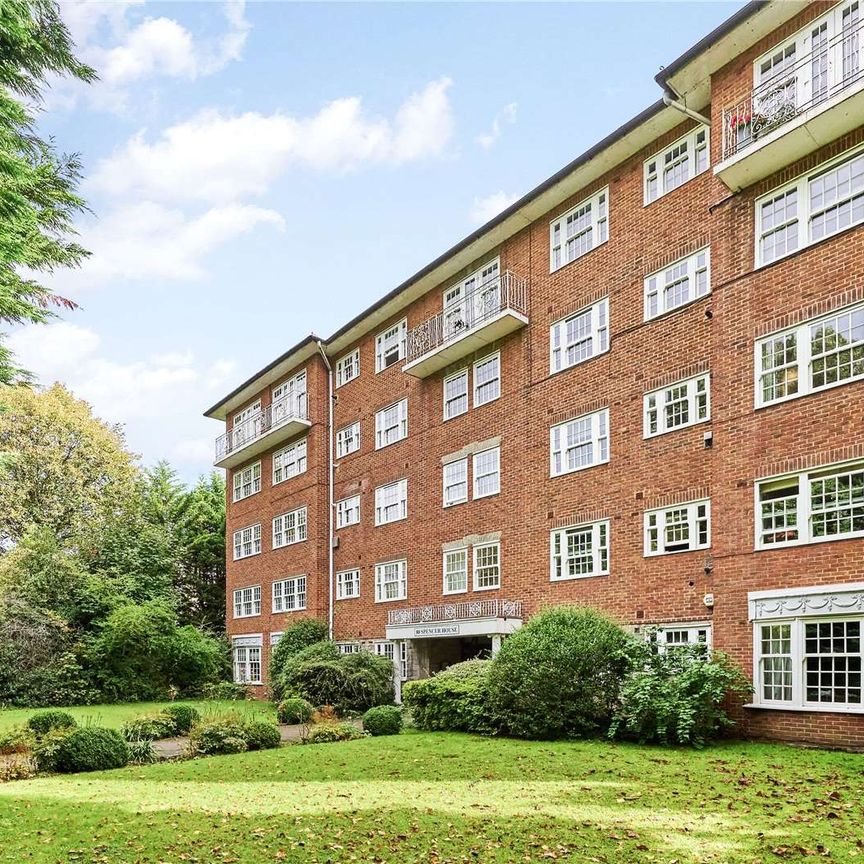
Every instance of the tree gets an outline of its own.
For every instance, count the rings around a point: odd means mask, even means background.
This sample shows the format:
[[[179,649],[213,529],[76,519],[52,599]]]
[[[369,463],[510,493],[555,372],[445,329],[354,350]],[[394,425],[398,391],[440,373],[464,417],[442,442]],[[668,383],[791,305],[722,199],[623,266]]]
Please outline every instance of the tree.
[[[95,418],[88,404],[75,398],[59,384],[39,393],[24,388],[8,388],[4,395],[6,410],[0,414],[0,451],[8,454],[0,465],[0,541],[6,544],[17,542],[31,525],[48,527],[61,544],[92,535],[123,512],[134,491],[136,470],[119,428],[110,426]]]
[[[4,0],[0,5],[0,321],[42,323],[52,315],[51,306],[74,307],[71,302],[56,295],[32,275],[78,266],[88,253],[74,241],[74,218],[87,207],[76,191],[82,171],[78,156],[57,153],[52,142],[40,139],[35,130],[35,115],[29,104],[38,103],[49,75],[69,76],[88,83],[96,78],[95,70],[75,60],[71,39],[55,3],[50,0]],[[9,384],[28,376],[16,367],[7,348],[0,344],[0,384]]]

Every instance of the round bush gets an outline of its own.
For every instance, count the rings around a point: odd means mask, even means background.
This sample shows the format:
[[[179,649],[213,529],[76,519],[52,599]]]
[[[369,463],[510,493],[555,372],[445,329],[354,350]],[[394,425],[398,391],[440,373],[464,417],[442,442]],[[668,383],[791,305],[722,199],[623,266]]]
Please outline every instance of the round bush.
[[[172,717],[162,714],[143,715],[126,722],[122,725],[122,734],[126,741],[133,741],[144,740],[149,741],[158,740],[174,736],[176,732],[175,722]]]
[[[117,730],[94,727],[76,728],[59,741],[53,760],[54,770],[61,773],[72,773],[113,769],[125,766],[130,761],[130,751],[126,742]]]
[[[373,736],[396,735],[401,732],[403,724],[402,710],[395,706],[378,706],[370,709],[363,715],[363,730]]]
[[[403,703],[410,713],[412,721],[417,728],[429,731],[462,731],[488,735],[495,731],[488,705],[488,681],[491,661],[475,659],[450,666],[430,678],[416,681],[405,682],[402,691]]]
[[[286,724],[304,724],[310,721],[314,712],[314,708],[311,703],[304,699],[297,697],[290,697],[283,700],[277,707],[277,718],[279,723]]]
[[[327,640],[328,630],[326,622],[315,619],[303,619],[291,625],[285,630],[277,643],[271,650],[269,665],[270,681],[274,699],[278,701],[290,695],[287,691],[282,690],[282,672],[287,662],[299,652],[313,645]]]
[[[608,729],[623,679],[630,667],[634,638],[598,611],[588,608],[556,607],[534,617],[507,639],[491,662],[488,686],[488,697],[493,719],[506,734],[524,738],[549,739],[595,735]]]
[[[173,720],[174,734],[179,735],[186,735],[196,723],[200,721],[200,713],[193,707],[189,705],[179,704],[175,704],[165,708],[162,713]]]
[[[31,731],[38,737],[40,737],[55,729],[75,728],[77,725],[75,718],[67,712],[60,710],[47,710],[34,713],[28,720],[27,724]]]
[[[245,724],[245,738],[248,750],[252,751],[277,748],[281,743],[281,736],[278,727],[271,723],[260,721],[253,721]]]
[[[313,744],[318,743],[326,743],[359,739],[364,737],[362,732],[355,726],[349,723],[328,723],[315,726],[311,728],[307,736],[303,739],[303,743]]]

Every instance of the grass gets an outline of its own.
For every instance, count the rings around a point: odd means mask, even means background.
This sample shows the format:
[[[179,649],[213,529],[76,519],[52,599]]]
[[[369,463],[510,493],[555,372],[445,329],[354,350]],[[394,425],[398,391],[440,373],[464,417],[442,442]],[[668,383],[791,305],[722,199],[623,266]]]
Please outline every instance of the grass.
[[[864,758],[853,754],[811,751],[776,745],[729,743],[701,752],[593,742],[544,743],[481,738],[452,734],[409,733],[396,737],[309,746],[84,775],[46,778],[0,785],[0,862],[238,862],[270,862],[417,864],[562,861],[628,864],[635,862],[753,864],[776,861],[864,862]]]
[[[136,703],[77,706],[60,709],[73,715],[80,725],[102,726],[119,729],[123,723],[140,715],[156,712],[170,703],[166,702],[140,702]],[[237,701],[221,700],[182,700],[173,704],[188,704],[196,708],[202,715],[232,711],[238,711],[251,714],[258,718],[275,721],[275,710],[271,704],[258,700]],[[0,711],[0,731],[25,723],[29,717],[40,709],[8,709]]]

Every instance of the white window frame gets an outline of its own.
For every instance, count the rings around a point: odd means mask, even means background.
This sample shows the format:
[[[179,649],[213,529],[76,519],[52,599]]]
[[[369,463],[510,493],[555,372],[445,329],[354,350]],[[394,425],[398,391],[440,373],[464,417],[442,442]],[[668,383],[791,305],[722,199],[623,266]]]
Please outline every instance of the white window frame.
[[[275,550],[306,541],[308,537],[308,511],[306,505],[274,517],[272,522],[273,542],[272,548]],[[289,525],[289,521],[294,524]]]
[[[356,348],[336,361],[336,379],[335,386],[338,388],[358,377],[360,373],[360,355],[359,348]]]
[[[258,685],[262,683],[261,669],[262,665],[262,637],[238,637],[232,643],[232,676],[234,683],[246,685]]]
[[[479,591],[498,590],[501,586],[501,547],[500,542],[495,542],[475,544],[472,548],[472,575],[473,591],[477,592]],[[494,567],[496,574],[496,581],[494,585],[479,585],[480,569],[491,569]],[[485,564],[481,567],[479,563],[479,553],[488,549],[495,549],[495,561],[494,565]]]
[[[232,596],[233,613],[233,618],[237,619],[260,616],[261,612],[261,585],[255,585],[253,586],[247,586],[234,590]],[[246,610],[248,606],[249,611]]]
[[[472,461],[472,493],[475,500],[500,494],[501,484],[501,475],[500,446],[496,446],[473,454]],[[494,468],[481,473],[478,464],[481,458],[490,454],[492,454]],[[478,479],[495,477],[494,484],[494,489],[480,493]]]
[[[864,303],[857,303],[805,321],[794,327],[777,331],[756,341],[754,347],[755,392],[754,403],[756,408],[777,404],[858,381],[864,378],[864,326],[854,324],[854,316],[864,317]],[[818,385],[813,384],[814,375],[811,331],[849,315],[850,334],[852,338],[842,349],[850,352],[850,377]],[[775,347],[771,356],[784,360],[790,347],[794,348],[796,360],[781,362],[776,367],[763,368],[763,347]],[[794,385],[795,391],[775,398],[766,399],[762,378],[772,378],[775,386],[789,387]],[[820,356],[839,353],[837,348]],[[855,341],[856,327],[860,332],[860,338]],[[855,375],[856,367],[862,370]]]
[[[710,373],[706,372],[645,393],[643,400],[643,437],[647,439],[656,437],[710,421],[711,417],[710,388]],[[686,404],[689,419],[685,422],[669,426],[667,407],[678,403]],[[685,392],[683,398],[669,398],[683,388]],[[652,431],[652,413],[657,428]]]
[[[407,318],[403,318],[379,333],[376,337],[376,374],[397,364],[406,357],[407,349]],[[385,360],[392,349],[395,342],[396,355],[386,364]]]
[[[502,380],[501,357],[500,352],[496,351],[482,358],[474,363],[472,371],[473,383],[472,393],[473,405],[475,409],[492,402],[500,398],[502,389]],[[478,369],[493,363],[496,364],[496,374],[488,380],[478,385]],[[490,386],[495,383],[495,394],[480,401],[479,394],[481,387],[485,388]]]
[[[647,275],[644,281],[644,318],[646,322],[659,318],[671,312],[685,307],[711,294],[711,262],[710,247],[707,246],[692,253],[682,257]],[[687,285],[687,298],[677,302],[669,302],[667,292],[671,287],[682,284],[686,279]]]
[[[443,507],[449,507],[468,502],[469,495],[468,459],[467,457],[446,463],[442,467],[442,485]],[[464,485],[464,495],[449,495],[451,489]],[[461,472],[458,478],[453,476],[455,472]]]
[[[407,559],[393,560],[375,564],[375,603],[392,602],[407,599]],[[385,584],[394,584],[398,587],[396,596],[386,597],[384,589]],[[387,574],[387,568],[396,566],[396,579],[385,583],[384,578]]]
[[[654,557],[673,554],[680,554],[708,549],[711,545],[711,516],[710,499],[699,499],[699,500],[646,510],[644,514],[644,557]],[[667,549],[666,530],[671,524],[686,525],[690,541],[687,549]],[[686,511],[685,522],[669,523],[668,516],[677,511]],[[657,550],[651,550],[651,534],[653,530],[657,530]],[[705,541],[700,543],[700,523],[705,521]],[[656,525],[651,524],[652,517],[657,517]],[[704,516],[700,515],[700,508],[704,508]]]
[[[595,522],[583,523],[550,531],[550,582],[572,581],[608,575],[610,571],[611,543],[611,520],[600,520]],[[592,568],[590,572],[569,574],[568,538],[570,534],[582,534],[590,536],[590,548],[583,557],[591,557]]]
[[[260,433],[261,423],[261,400],[259,399],[253,403],[234,415],[231,431],[232,447],[235,450],[256,439]],[[250,428],[241,432],[242,424],[257,417],[258,420],[257,424],[250,424]]]
[[[346,570],[336,572],[336,600],[342,600],[355,599],[360,597],[360,568],[353,568]]]
[[[853,530],[846,533],[820,536],[813,531],[813,517],[822,514],[825,522],[849,518],[851,526],[862,521],[860,513],[864,512],[864,498],[855,499],[855,487],[851,486],[848,504],[849,517],[831,517],[831,513],[842,509],[838,506],[833,509],[814,507],[813,484],[825,484],[816,488],[816,502],[821,497],[835,502],[837,498],[837,486],[828,481],[864,473],[864,461],[858,460],[758,480],[754,483],[755,545],[757,551],[864,537],[864,529]],[[765,535],[797,534],[792,538],[766,542]],[[770,487],[780,494],[787,488],[790,492],[763,499],[762,490],[770,491]],[[762,506],[773,501],[773,506],[766,508]]]
[[[572,368],[609,351],[609,301],[607,297],[593,303],[553,323],[550,327],[550,375]],[[568,342],[568,325],[581,319],[587,319],[587,328],[580,331],[576,340]],[[588,345],[588,353],[570,362],[566,360],[569,350]]]
[[[501,307],[500,274],[500,260],[496,257],[472,273],[460,282],[444,290],[442,298],[442,323],[444,340],[448,340],[468,331],[478,323],[500,311]]]
[[[849,224],[827,231],[814,240],[811,229],[814,212],[810,205],[810,183],[847,165],[857,171],[864,167],[864,148],[858,147],[801,175],[796,180],[778,187],[755,201],[755,239],[754,258],[757,268],[771,264],[808,247],[815,245],[855,226],[864,223],[864,204],[861,208],[861,216],[853,221],[850,214]],[[794,239],[793,248],[787,243],[786,251],[766,259],[763,250],[763,239],[780,229],[776,226],[766,231],[763,225],[765,205],[784,197],[793,192],[797,195],[794,216],[785,211],[783,220],[776,225],[786,228],[795,224],[795,231],[787,235]],[[861,189],[847,200],[864,196],[864,189]]]
[[[469,557],[468,546],[455,549],[445,550],[442,555],[442,593],[445,595],[463,594],[468,592],[469,578],[469,566],[468,559]],[[464,587],[448,587],[449,583],[448,577],[460,574],[464,577]],[[462,566],[457,569],[447,570],[451,560],[457,560],[461,558]]]
[[[376,641],[373,646],[375,656],[384,657],[394,664],[394,672],[395,670],[395,643],[392,641]]]
[[[643,168],[643,206],[647,206],[688,183],[710,168],[710,126],[699,124],[668,146],[644,161]],[[668,156],[672,156],[676,166],[683,163],[683,158],[672,154],[683,145],[685,147],[688,166],[687,176],[678,184],[670,188],[666,188],[664,164]],[[656,193],[652,195],[651,186],[652,181],[656,181]]]
[[[339,530],[360,523],[360,516],[361,496],[359,493],[337,501],[335,505],[336,515],[336,529]]]
[[[377,411],[375,415],[375,428],[376,432],[375,449],[379,450],[405,439],[408,435],[408,399],[404,398]],[[385,426],[387,413],[396,408],[396,424],[389,426]],[[387,441],[388,430],[396,429],[399,436]]]
[[[607,242],[609,237],[610,207],[609,187],[607,185],[554,219],[550,223],[550,272],[554,272],[582,257]],[[580,236],[591,230],[591,242],[589,246],[571,257],[566,257],[567,240],[566,229],[568,219],[580,213],[585,208],[590,208],[590,218],[586,227],[572,236]]]
[[[307,438],[305,437],[275,452],[272,458],[272,485],[277,485],[304,473],[308,467],[308,445]]]
[[[232,499],[234,503],[245,499],[261,491],[261,462],[259,461],[240,469],[235,470],[232,475],[232,482],[233,492]]]
[[[468,382],[469,373],[467,367],[443,379],[443,417],[444,421],[449,420],[468,412],[469,408],[469,380]],[[454,396],[452,395],[448,397],[448,385],[460,381],[463,389]],[[464,401],[464,407],[460,410],[450,409],[451,404]]]
[[[382,526],[407,519],[408,513],[408,482],[405,477],[387,484],[383,484],[375,489],[375,526]],[[398,496],[394,503],[383,504],[383,499],[386,491],[395,488]],[[390,507],[398,507],[398,515],[393,518],[385,519],[385,510]]]
[[[306,418],[308,412],[307,389],[307,374],[305,368],[271,389],[271,420],[273,428],[294,417]]]
[[[646,637],[651,633],[651,641],[659,653],[664,653],[669,650],[684,645],[690,646],[697,645],[704,645],[709,652],[712,648],[713,643],[712,622],[677,622],[658,625],[651,625],[647,628]],[[677,638],[670,641],[668,636],[673,634],[677,637],[684,636],[683,640]],[[700,638],[703,633],[705,638]]]
[[[307,575],[298,575],[289,578],[273,581],[272,586],[271,598],[272,606],[272,613],[276,614],[305,611],[307,602]]]
[[[610,446],[609,409],[605,408],[598,411],[579,416],[567,421],[553,425],[550,429],[550,477],[557,477],[598,466],[610,462]],[[591,443],[594,459],[590,463],[570,468],[566,468],[566,458],[567,448],[565,438],[569,425],[588,421],[590,425],[590,441],[580,442],[579,447]],[[560,457],[561,470],[556,470],[556,456]],[[560,446],[556,446],[556,437]]]
[[[361,442],[360,435],[361,429],[359,419],[337,430],[335,438],[336,452],[336,458],[342,458],[360,450]]]
[[[252,557],[261,553],[261,523],[256,524],[239,529],[233,532],[232,540],[233,560],[236,561]],[[245,551],[248,546],[251,551]],[[238,555],[238,548],[240,552]]]
[[[340,643],[336,643],[336,648],[341,655],[349,655],[361,653],[361,647],[359,643],[353,642],[342,642]]]

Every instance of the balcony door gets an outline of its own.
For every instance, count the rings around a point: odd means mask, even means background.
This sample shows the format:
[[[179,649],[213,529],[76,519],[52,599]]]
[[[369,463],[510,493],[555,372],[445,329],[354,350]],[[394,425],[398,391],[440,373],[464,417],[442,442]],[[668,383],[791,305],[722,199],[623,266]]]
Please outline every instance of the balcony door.
[[[232,449],[236,449],[257,437],[260,432],[261,418],[261,404],[260,399],[234,416],[234,420],[232,428]]]
[[[291,418],[297,417],[304,418],[306,414],[307,386],[307,376],[304,370],[273,389],[272,396],[272,423],[274,427]]]
[[[480,321],[496,313],[501,307],[501,292],[499,270],[499,260],[495,259],[482,267],[461,282],[444,292],[443,313],[443,337],[449,339],[470,328]]]

